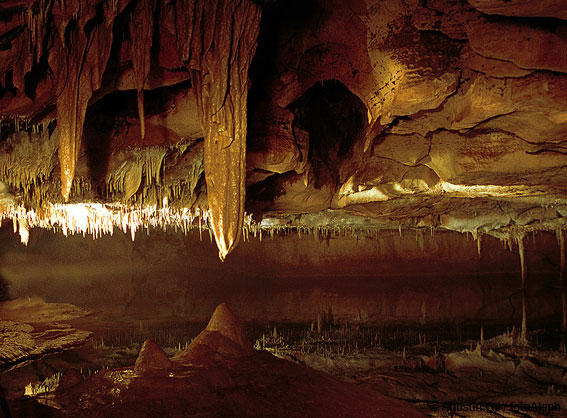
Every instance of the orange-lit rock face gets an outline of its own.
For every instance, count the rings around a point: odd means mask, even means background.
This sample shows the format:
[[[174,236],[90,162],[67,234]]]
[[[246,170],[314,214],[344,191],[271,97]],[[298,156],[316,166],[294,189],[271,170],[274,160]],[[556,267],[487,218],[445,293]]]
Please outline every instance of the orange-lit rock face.
[[[204,155],[204,164],[211,225],[219,250],[219,256],[222,261],[238,242],[242,231],[244,216],[246,157],[248,70],[254,54],[259,27],[260,11],[256,5],[250,2],[232,1],[225,5],[216,6],[225,8],[219,13],[209,2],[205,2],[203,17],[205,22],[214,22],[214,25],[200,28],[209,44],[202,45],[203,52],[202,63],[203,71],[194,77],[198,100],[202,114],[202,124],[205,138]]]
[[[55,37],[54,52],[49,54],[49,65],[57,76],[57,118],[59,129],[59,145],[58,152],[61,169],[61,193],[65,201],[68,201],[76,169],[83,132],[83,126],[88,104],[93,92],[100,87],[112,43],[112,26],[114,17],[117,12],[115,5],[104,5],[106,10],[100,11],[86,3],[86,8],[83,12],[83,0],[65,7],[64,3],[62,9],[51,12],[59,19],[57,36]],[[92,27],[94,19],[102,19],[101,24]]]
[[[137,100],[140,123],[141,138],[144,139],[145,133],[144,89],[149,75],[151,62],[150,48],[151,50],[155,7],[155,0],[147,0],[138,2],[130,17],[129,28],[132,35],[132,41],[130,44],[134,77],[134,81],[137,93]]]
[[[544,2],[455,0],[366,2],[309,0],[263,2],[224,0],[116,0],[51,2],[16,0],[0,4],[0,169],[2,217],[15,219],[23,240],[31,226],[60,227],[65,231],[111,232],[113,227],[135,230],[145,224],[188,226],[194,219],[211,230],[223,260],[244,233],[281,226],[335,228],[442,228],[514,238],[532,230],[564,228],[567,211],[567,146],[567,63],[563,1]],[[56,207],[62,200],[89,204],[81,209]]]

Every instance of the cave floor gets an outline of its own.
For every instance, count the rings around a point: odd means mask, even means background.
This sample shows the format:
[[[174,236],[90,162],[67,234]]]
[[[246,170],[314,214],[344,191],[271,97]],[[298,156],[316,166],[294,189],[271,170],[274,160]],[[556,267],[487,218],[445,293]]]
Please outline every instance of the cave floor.
[[[60,338],[86,331],[90,333],[68,346],[56,347],[27,360],[0,375],[0,380],[14,417],[75,416],[177,416],[185,416],[187,409],[182,397],[199,398],[190,416],[232,416],[230,410],[239,409],[237,416],[302,416],[300,405],[308,405],[311,416],[325,416],[326,398],[339,402],[333,407],[345,416],[518,417],[551,417],[567,416],[567,357],[550,348],[556,343],[553,330],[537,329],[529,334],[530,346],[517,345],[517,331],[495,326],[483,329],[482,346],[472,335],[479,327],[403,326],[380,327],[357,324],[334,325],[320,321],[309,324],[248,324],[245,329],[248,339],[255,342],[255,353],[250,357],[234,357],[213,353],[186,364],[176,365],[169,376],[149,375],[134,380],[133,367],[145,339],[152,339],[171,359],[180,356],[204,327],[205,323],[191,323],[175,317],[158,320],[113,320],[94,314],[75,317],[60,306],[55,309],[50,304],[53,324],[45,316],[29,317],[28,328],[22,327],[23,315],[11,317],[13,326],[22,332],[29,328],[39,330],[39,335]],[[360,399],[352,410],[345,406],[350,396]],[[296,406],[297,411],[285,407],[285,401]],[[253,402],[254,406],[245,407],[246,402]],[[155,395],[141,394],[155,390]]]
[[[410,403],[427,416],[436,417],[458,416],[463,417],[526,417],[567,416],[567,358],[553,351],[511,345],[512,334],[504,334],[485,341],[481,349],[477,340],[449,341],[428,341],[427,333],[418,334],[419,343],[395,348],[392,339],[407,339],[411,332],[398,327],[391,331],[389,340],[383,329],[381,336],[368,337],[375,328],[345,327],[319,332],[304,324],[301,339],[293,341],[291,329],[297,331],[301,326],[273,325],[248,326],[248,336],[256,336],[256,348],[292,362],[301,364],[385,396]],[[82,347],[49,356],[4,374],[1,381],[6,391],[15,416],[46,416],[46,404],[53,406],[52,394],[61,379],[61,372],[70,369],[78,370],[85,377],[116,370],[126,373],[136,360],[143,339],[149,337],[156,339],[170,358],[188,346],[188,342],[203,328],[203,324],[188,323],[175,319],[160,321],[131,321],[108,324],[97,320],[95,316],[73,321],[73,326],[89,329],[94,335],[90,342]],[[27,391],[35,396],[22,396]]]

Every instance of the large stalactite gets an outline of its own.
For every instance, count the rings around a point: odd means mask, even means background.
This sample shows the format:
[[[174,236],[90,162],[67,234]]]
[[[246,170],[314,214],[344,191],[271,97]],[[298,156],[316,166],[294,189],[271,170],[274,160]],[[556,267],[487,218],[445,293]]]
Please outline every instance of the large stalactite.
[[[129,27],[132,38],[131,49],[130,53],[133,65],[134,81],[137,93],[137,98],[141,134],[142,140],[145,136],[145,123],[144,100],[144,95],[143,91],[150,72],[151,58],[150,51],[152,43],[152,39],[155,8],[156,4],[155,0],[140,0],[137,4],[133,12],[130,17]]]
[[[192,70],[192,78],[201,114],[201,122],[205,136],[204,164],[211,224],[219,251],[219,256],[222,261],[240,240],[244,217],[246,158],[248,72],[256,47],[261,13],[259,7],[250,1],[225,0],[211,1],[198,0],[193,5],[194,15],[189,17],[193,26],[192,34],[201,34],[190,38],[191,43],[182,42],[184,58],[189,60]],[[187,16],[179,10],[178,16]],[[190,22],[181,22],[188,28]],[[185,33],[182,29],[177,36]]]
[[[113,38],[112,25],[117,12],[117,6],[114,2],[102,4],[102,9],[87,1],[82,1],[72,7],[66,7],[64,2],[56,4],[62,8],[52,13],[63,20],[57,23],[59,30],[59,37],[55,37],[54,51],[50,55],[50,65],[57,75],[57,117],[59,129],[59,148],[58,152],[61,169],[61,193],[66,202],[69,198],[80,150],[84,123],[87,107],[93,92],[99,88],[110,52]]]

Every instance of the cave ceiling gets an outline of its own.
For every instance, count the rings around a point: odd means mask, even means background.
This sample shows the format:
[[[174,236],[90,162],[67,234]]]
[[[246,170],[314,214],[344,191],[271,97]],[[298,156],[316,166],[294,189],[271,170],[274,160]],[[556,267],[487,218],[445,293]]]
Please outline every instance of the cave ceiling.
[[[248,234],[295,230],[340,233],[376,232],[382,229],[444,229],[477,234],[488,233],[506,240],[536,230],[559,230],[567,223],[567,0],[290,0],[268,1],[232,0],[10,0],[0,2],[0,217],[11,221],[25,243],[33,226],[98,236],[120,228],[134,235],[139,228],[172,226],[183,230],[200,226],[216,240],[221,260]]]

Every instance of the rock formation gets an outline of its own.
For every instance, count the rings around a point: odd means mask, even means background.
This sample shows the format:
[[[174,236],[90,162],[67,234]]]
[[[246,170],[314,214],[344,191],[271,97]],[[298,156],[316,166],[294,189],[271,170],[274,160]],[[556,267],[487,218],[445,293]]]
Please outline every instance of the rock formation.
[[[201,357],[203,353],[216,352],[231,356],[242,356],[251,355],[253,351],[252,346],[246,335],[242,324],[226,303],[221,303],[215,310],[207,326],[192,342],[187,349],[182,351],[176,355],[176,359],[181,359],[187,361],[193,361]]]
[[[147,373],[158,372],[162,371],[167,372],[171,366],[171,362],[164,351],[154,342],[150,340],[146,340],[143,344],[134,366],[134,373],[141,375]]]
[[[39,299],[19,300],[0,302],[0,371],[4,372],[38,360],[47,355],[80,347],[86,344],[92,336],[92,332],[76,329],[68,324],[56,322],[54,321],[64,321],[86,315],[88,311],[69,304],[46,303]]]
[[[171,359],[170,365],[160,360],[160,367],[167,366],[168,374],[152,373],[138,373],[139,360],[133,367],[102,370],[64,391],[56,393],[48,405],[69,415],[88,417],[112,415],[128,416],[185,416],[189,414],[205,417],[228,416],[251,417],[328,417],[331,410],[336,417],[393,417],[421,418],[426,416],[410,404],[364,388],[354,383],[342,381],[331,376],[274,356],[264,351],[255,351],[249,348],[249,343],[243,341],[245,348],[236,341],[245,338],[241,331],[240,321],[224,303],[217,308],[207,327],[188,348]],[[223,339],[238,348],[248,350],[246,356],[224,351],[228,345],[215,346]],[[156,354],[162,350],[153,343],[147,343],[143,346]],[[27,416],[40,416],[29,412],[36,411],[30,408]],[[165,354],[161,352],[158,356],[162,359]]]
[[[30,228],[39,226],[69,233],[110,233],[116,227],[134,232],[144,226],[207,227],[216,241],[223,260],[243,235],[282,230],[359,230],[439,228],[514,240],[532,231],[565,229],[566,199],[567,72],[565,3],[557,0],[539,2],[460,0],[329,1],[143,0],[9,0],[0,4],[0,217],[11,219],[25,242]]]

